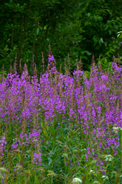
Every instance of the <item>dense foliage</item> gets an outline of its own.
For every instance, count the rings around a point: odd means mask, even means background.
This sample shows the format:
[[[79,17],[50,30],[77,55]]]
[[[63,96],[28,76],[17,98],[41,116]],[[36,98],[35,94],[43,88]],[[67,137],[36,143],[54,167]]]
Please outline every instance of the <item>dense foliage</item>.
[[[92,55],[94,54],[97,62],[100,55],[99,60],[104,64],[105,60],[112,61],[113,53],[117,58],[117,52],[121,57],[121,39],[117,38],[117,32],[122,30],[122,4],[121,0],[109,0],[111,1],[103,0],[82,0],[84,1],[76,0],[47,0],[43,1],[37,0],[4,0],[0,2],[0,67],[1,69],[4,63],[5,71],[9,71],[10,65],[14,63],[14,59],[17,52],[18,66],[21,59],[22,66],[25,62],[28,66],[29,72],[31,71],[31,64],[34,54],[34,59],[37,65],[37,70],[39,74],[42,69],[42,52],[45,59],[45,65],[47,66],[48,59],[47,58],[48,47],[49,43],[51,44],[52,52],[55,56],[57,63],[57,68],[62,67],[63,71],[65,70],[64,62],[64,58],[66,58],[66,62],[68,62],[68,53],[69,53],[72,71],[75,69],[75,65],[76,58],[79,62],[81,56],[83,64],[83,69],[90,71],[90,64]],[[104,65],[109,65],[107,63]]]

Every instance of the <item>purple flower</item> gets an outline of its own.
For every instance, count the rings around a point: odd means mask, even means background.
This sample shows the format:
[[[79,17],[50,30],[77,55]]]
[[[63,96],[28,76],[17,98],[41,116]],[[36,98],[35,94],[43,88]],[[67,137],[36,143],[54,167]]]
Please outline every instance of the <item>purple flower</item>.
[[[3,154],[5,153],[3,153],[5,150],[7,142],[4,140],[7,138],[3,137],[2,136],[2,140],[0,140],[0,154],[4,155]]]
[[[15,149],[17,149],[18,145],[18,143],[16,142],[12,144],[12,148]]]
[[[37,166],[37,164],[41,165],[41,153],[37,154],[38,153],[34,153],[33,156],[32,164],[33,163],[34,165],[34,162]]]
[[[105,81],[109,80],[108,79],[108,76],[106,75],[102,75],[101,78],[102,79]]]

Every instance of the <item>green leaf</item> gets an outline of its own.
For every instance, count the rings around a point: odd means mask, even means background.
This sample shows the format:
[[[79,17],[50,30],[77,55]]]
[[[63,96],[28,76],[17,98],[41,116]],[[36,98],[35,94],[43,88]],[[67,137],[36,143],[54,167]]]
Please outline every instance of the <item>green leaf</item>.
[[[0,171],[6,172],[8,171],[4,168],[2,167],[1,166]]]
[[[44,25],[44,30],[48,29],[47,28],[47,24],[45,27]]]
[[[100,38],[100,42],[103,43],[103,38]]]
[[[92,15],[89,13],[87,13],[87,16],[90,17]]]
[[[86,54],[90,56],[91,55],[93,54],[88,51],[86,51]]]
[[[39,28],[37,28],[37,31],[36,33],[38,36],[39,32]]]

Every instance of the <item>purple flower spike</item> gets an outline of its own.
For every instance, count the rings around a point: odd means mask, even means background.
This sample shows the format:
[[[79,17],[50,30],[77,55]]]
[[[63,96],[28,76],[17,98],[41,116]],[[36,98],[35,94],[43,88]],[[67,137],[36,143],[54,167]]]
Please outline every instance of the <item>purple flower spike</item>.
[[[32,163],[34,164],[34,162],[37,166],[37,164],[40,165],[41,165],[41,153],[38,154],[36,153],[33,154],[33,159]]]

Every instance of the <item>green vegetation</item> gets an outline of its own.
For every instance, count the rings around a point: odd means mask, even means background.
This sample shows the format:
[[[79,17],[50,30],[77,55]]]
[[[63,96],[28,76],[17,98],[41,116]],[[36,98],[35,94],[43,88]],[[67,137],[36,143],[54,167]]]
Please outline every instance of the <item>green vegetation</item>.
[[[0,2],[0,183],[5,184],[88,184],[122,184],[122,80],[122,10],[122,4],[121,0],[62,0],[8,0]]]
[[[79,63],[81,57],[83,65],[83,71],[90,71],[91,59],[94,53],[96,63],[100,60],[102,62],[107,61],[107,65],[112,60],[113,54],[117,59],[118,55],[122,56],[122,48],[121,46],[122,38],[116,36],[118,32],[122,31],[122,2],[119,0],[112,0],[108,1],[102,0],[70,0],[46,0],[42,1],[38,0],[8,0],[0,2],[0,71],[4,63],[5,70],[8,74],[11,64],[13,67],[14,61],[14,57],[17,62],[17,69],[19,66],[20,60],[23,67],[25,62],[27,64],[29,73],[32,74],[32,62],[34,58],[37,68],[38,76],[43,69],[42,54],[45,59],[45,70],[48,63],[48,59],[47,55],[49,42],[51,45],[52,54],[55,56],[57,68],[59,71],[60,65],[64,74],[65,69],[64,60],[66,57],[66,64],[68,61],[68,54],[69,52],[70,63],[70,67],[72,70],[76,69],[76,58]]]

